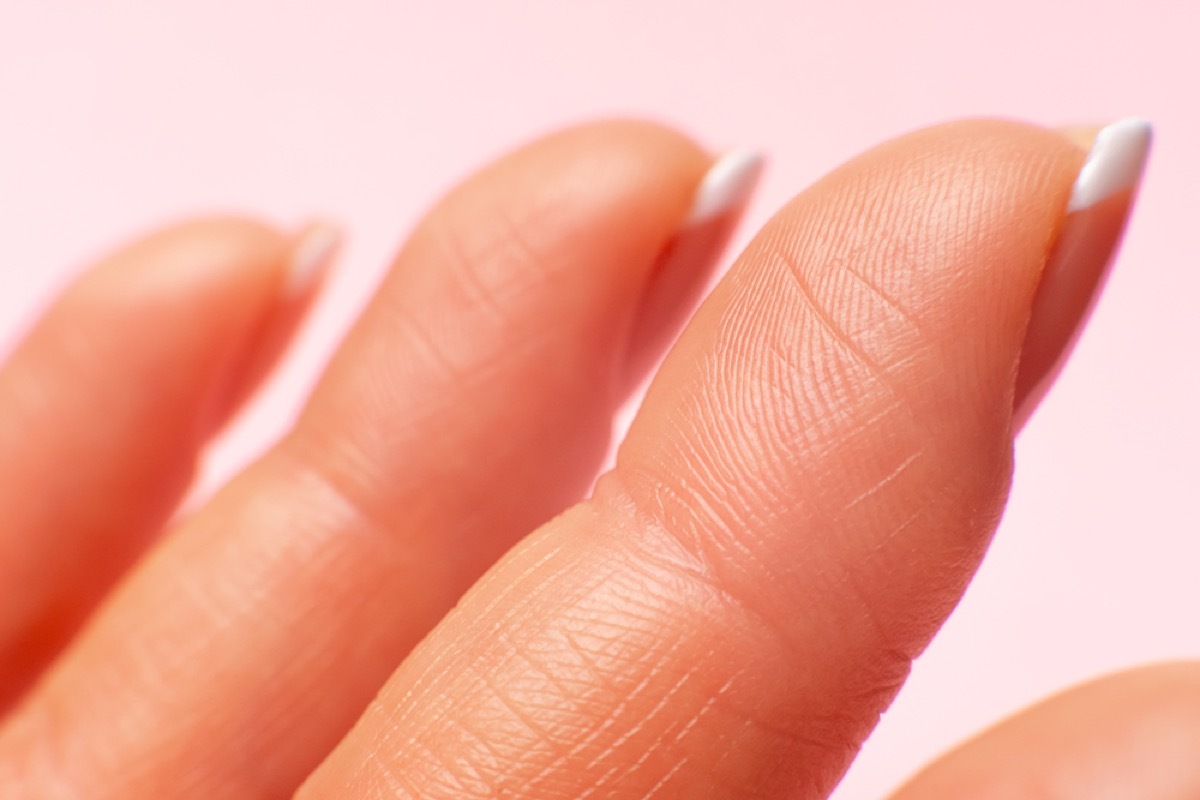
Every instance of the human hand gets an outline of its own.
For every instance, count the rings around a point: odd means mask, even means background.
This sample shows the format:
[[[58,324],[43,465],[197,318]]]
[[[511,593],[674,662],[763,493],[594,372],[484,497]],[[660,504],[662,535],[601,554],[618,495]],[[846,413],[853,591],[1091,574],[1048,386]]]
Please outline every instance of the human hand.
[[[166,231],[111,257],[67,291],[0,372],[0,663],[12,711],[0,732],[0,787],[17,798],[508,797],[820,797],[828,793],[967,583],[986,546],[1007,495],[1013,435],[1054,375],[1100,284],[1141,170],[1149,131],[1134,122],[1108,128],[1082,175],[1092,132],[1057,133],[1009,123],[971,121],[915,133],[865,154],[806,191],[769,222],[697,313],[659,371],[613,468],[588,492],[608,447],[612,412],[655,361],[697,295],[752,183],[757,163],[737,156],[719,164],[677,133],[634,122],[588,125],[529,146],[465,182],[422,222],[333,360],[292,432],[203,507],[149,546],[173,513],[204,444],[250,393],[310,301],[335,242],[322,226],[292,237],[244,220],[200,220]],[[1012,738],[971,746],[1006,758],[974,759],[970,780],[991,781],[981,764],[1011,768]],[[916,783],[904,798],[938,797],[944,785]],[[1078,751],[1044,746],[1047,765]],[[1155,704],[1107,704],[1137,715]]]

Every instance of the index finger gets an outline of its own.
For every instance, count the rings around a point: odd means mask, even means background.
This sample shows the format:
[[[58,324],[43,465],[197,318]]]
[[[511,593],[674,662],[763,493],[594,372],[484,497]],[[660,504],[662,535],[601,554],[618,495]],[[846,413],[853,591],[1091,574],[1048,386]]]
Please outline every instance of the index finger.
[[[765,227],[701,310],[658,374],[617,462],[592,499],[545,527],[500,563],[401,667],[360,722],[300,793],[303,798],[462,797],[583,798],[821,797],[831,789],[970,578],[1001,512],[1011,468],[1015,376],[1043,268],[1086,153],[1060,134],[1010,123],[972,122],[940,127],[899,139],[857,159],[802,194]]]

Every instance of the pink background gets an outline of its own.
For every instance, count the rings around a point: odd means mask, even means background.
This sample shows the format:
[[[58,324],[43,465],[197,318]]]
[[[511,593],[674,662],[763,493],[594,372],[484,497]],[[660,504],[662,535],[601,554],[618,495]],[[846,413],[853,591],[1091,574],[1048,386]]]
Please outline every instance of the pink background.
[[[8,343],[60,283],[98,250],[147,225],[194,210],[249,209],[292,225],[318,212],[345,220],[353,236],[335,280],[279,380],[215,451],[208,486],[281,431],[335,341],[380,276],[389,251],[433,197],[468,168],[505,147],[563,123],[613,113],[645,115],[676,123],[717,148],[742,144],[764,148],[772,163],[749,218],[752,224],[836,163],[886,136],[951,117],[994,113],[1056,124],[1142,114],[1157,123],[1158,140],[1139,206],[1110,288],[1070,368],[1019,444],[1016,484],[1006,520],[983,571],[838,793],[840,798],[877,796],[948,744],[1018,706],[1058,687],[1127,664],[1200,654],[1196,453],[1200,450],[1197,295],[1199,291],[1196,184],[1200,183],[1199,4],[1180,0],[773,2],[383,2],[247,2],[243,0],[39,0],[0,9],[0,238],[0,343]]]

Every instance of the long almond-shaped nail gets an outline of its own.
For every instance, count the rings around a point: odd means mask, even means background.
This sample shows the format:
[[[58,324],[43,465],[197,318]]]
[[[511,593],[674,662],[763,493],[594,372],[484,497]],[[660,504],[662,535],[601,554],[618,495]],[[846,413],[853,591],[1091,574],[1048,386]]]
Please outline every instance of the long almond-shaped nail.
[[[1141,119],[1126,119],[1092,131],[1094,135],[1088,156],[1074,184],[1060,232],[1052,248],[1035,297],[1016,382],[1015,423],[1018,428],[1025,423],[1059,373],[1091,311],[1102,288],[1122,234],[1148,157],[1152,136],[1151,124]],[[1093,138],[1085,131],[1073,129],[1069,136]]]
[[[694,309],[710,278],[716,264],[759,181],[764,167],[764,158],[757,151],[733,150],[715,160],[696,188],[691,206],[674,237],[665,248],[654,270],[642,300],[632,335],[627,368],[631,383],[641,379]]]

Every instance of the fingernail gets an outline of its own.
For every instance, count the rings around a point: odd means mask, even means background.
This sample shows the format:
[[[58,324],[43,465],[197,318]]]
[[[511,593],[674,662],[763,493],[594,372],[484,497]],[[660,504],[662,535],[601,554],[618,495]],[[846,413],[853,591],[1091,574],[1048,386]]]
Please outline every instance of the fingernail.
[[[691,209],[683,224],[683,229],[700,225],[739,209],[744,206],[756,187],[761,175],[764,163],[762,155],[754,151],[744,150],[734,150],[715,160],[697,188]]]
[[[344,237],[341,227],[327,221],[319,221],[311,224],[304,228],[296,238],[283,290],[286,297],[298,297],[309,293],[327,272],[334,256],[340,247]]]
[[[764,167],[764,157],[755,151],[733,150],[718,158],[710,167],[696,188],[692,204],[673,239],[668,243],[654,269],[642,299],[632,334],[626,363],[627,385],[636,385],[649,371],[694,309],[703,293],[719,258],[759,181]]]
[[[1015,422],[1018,429],[1024,425],[1061,370],[1091,311],[1107,277],[1108,269],[1119,244],[1148,155],[1152,138],[1152,126],[1143,119],[1126,119],[1095,130],[1089,153],[1073,187],[1059,235],[1050,252],[1034,301],[1016,381]],[[1088,135],[1074,128],[1069,135],[1075,138]]]
[[[305,226],[293,237],[277,303],[269,312],[265,311],[261,325],[256,331],[254,340],[245,347],[232,352],[222,371],[214,381],[205,410],[199,417],[202,431],[209,432],[219,429],[241,404],[248,386],[256,383],[251,376],[265,372],[293,332],[295,325],[308,307],[316,289],[329,269],[343,239],[341,228],[332,222],[318,221]]]

